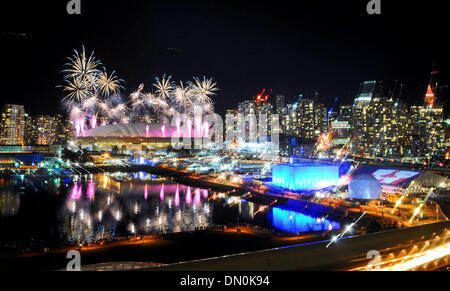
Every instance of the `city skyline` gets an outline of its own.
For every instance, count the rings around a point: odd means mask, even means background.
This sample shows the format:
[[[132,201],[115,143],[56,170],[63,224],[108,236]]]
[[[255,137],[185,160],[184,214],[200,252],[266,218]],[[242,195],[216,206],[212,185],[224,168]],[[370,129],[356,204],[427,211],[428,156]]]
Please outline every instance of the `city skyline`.
[[[194,75],[214,77],[221,89],[217,94],[216,109],[221,115],[229,108],[229,99],[234,104],[254,97],[264,88],[274,90],[270,101],[278,94],[286,95],[287,101],[301,94],[305,96],[317,94],[327,108],[331,107],[335,98],[339,98],[338,105],[351,104],[360,83],[369,80],[384,80],[388,86],[397,80],[404,85],[404,101],[411,105],[419,105],[426,90],[432,63],[436,63],[441,72],[441,81],[447,80],[449,64],[445,53],[448,47],[441,35],[444,28],[442,15],[434,2],[425,8],[426,13],[418,19],[419,7],[406,8],[383,2],[383,15],[367,15],[364,1],[350,1],[344,4],[329,4],[322,7],[312,4],[299,3],[292,6],[283,2],[279,5],[250,2],[241,4],[239,12],[230,9],[230,5],[216,3],[214,7],[204,1],[195,1],[188,6],[178,2],[162,3],[158,1],[136,4],[115,3],[107,6],[101,1],[84,4],[81,16],[66,15],[64,5],[42,4],[32,11],[12,9],[13,13],[4,17],[1,38],[5,45],[1,47],[3,55],[9,55],[2,65],[11,73],[5,81],[9,84],[4,92],[5,104],[17,99],[35,114],[47,114],[57,110],[63,113],[63,108],[51,102],[49,107],[39,109],[37,98],[50,101],[61,99],[62,93],[57,87],[61,82],[60,69],[73,49],[78,49],[83,45],[102,59],[108,68],[125,80],[126,94],[130,94],[142,83],[151,84],[153,76],[166,74],[178,79],[189,79]],[[19,12],[37,21],[33,27],[9,19]],[[150,13],[156,18],[145,18],[139,13],[125,13],[137,8]],[[57,26],[41,23],[40,19],[49,16],[62,25]],[[31,87],[20,91],[14,89],[31,76]],[[62,43],[55,37],[66,35],[67,39]],[[408,18],[401,21],[395,17],[400,13]],[[427,25],[431,19],[434,23],[432,27]],[[287,13],[285,7],[290,7],[292,11]],[[105,25],[89,25],[101,22]],[[30,69],[26,64],[34,64]]]
[[[447,13],[438,0],[430,0],[419,5],[403,1],[373,0],[272,2],[192,0],[64,0],[55,2],[34,0],[31,4],[11,0],[0,9],[0,66],[2,70],[0,103],[0,271],[150,271],[143,282],[152,282],[152,275],[166,287],[277,287],[282,280],[298,287],[297,271],[450,271],[450,72]]]

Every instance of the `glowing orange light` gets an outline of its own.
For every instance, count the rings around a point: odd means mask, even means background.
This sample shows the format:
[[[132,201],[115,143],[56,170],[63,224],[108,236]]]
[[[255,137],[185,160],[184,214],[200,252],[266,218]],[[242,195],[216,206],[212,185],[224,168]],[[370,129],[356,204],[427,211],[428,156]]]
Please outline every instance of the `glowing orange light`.
[[[425,99],[425,101],[428,106],[433,107],[436,100],[435,96],[431,87],[431,85],[429,85],[427,91]]]

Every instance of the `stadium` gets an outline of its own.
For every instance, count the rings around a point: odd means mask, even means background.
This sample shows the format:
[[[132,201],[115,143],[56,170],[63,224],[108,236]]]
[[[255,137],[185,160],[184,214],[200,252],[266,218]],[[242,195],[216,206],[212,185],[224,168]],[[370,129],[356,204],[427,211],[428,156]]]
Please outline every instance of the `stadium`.
[[[168,126],[162,123],[155,123],[151,124],[143,123],[134,123],[132,124],[113,124],[95,128],[87,131],[85,135],[76,137],[76,143],[82,148],[94,151],[99,150],[107,151],[116,148],[123,151],[138,150],[136,151],[157,150],[163,150],[168,148],[172,143],[172,137],[178,137],[181,144],[185,138],[191,139],[201,134],[196,135],[195,132],[185,133],[176,126]]]

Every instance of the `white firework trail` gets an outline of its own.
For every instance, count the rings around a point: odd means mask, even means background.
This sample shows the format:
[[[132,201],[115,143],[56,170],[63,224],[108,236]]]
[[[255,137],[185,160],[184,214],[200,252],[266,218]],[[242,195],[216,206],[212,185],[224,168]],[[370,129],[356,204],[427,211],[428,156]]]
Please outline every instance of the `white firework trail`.
[[[101,73],[97,75],[96,86],[97,84],[98,89],[102,95],[102,96],[107,97],[108,97],[113,94],[118,94],[119,90],[123,88],[121,84],[123,80],[116,78],[114,70],[109,76],[105,69]]]
[[[92,95],[92,96],[83,100],[82,104],[82,108],[89,112],[94,112],[97,107],[98,107],[99,103],[99,99],[97,95]]]
[[[120,83],[124,82],[116,76],[114,71],[110,74],[107,73],[105,68],[98,70],[102,63],[96,59],[93,52],[89,55],[86,51],[84,45],[79,53],[76,49],[65,65],[66,69],[61,72],[65,74],[64,79],[65,85],[61,86],[66,94],[62,100],[66,104],[77,135],[84,132],[84,127],[86,119],[90,119],[88,123],[95,128],[97,119],[105,120],[120,117],[127,111],[125,105],[121,105],[113,106],[117,103],[116,96],[123,87]]]
[[[67,106],[77,134],[84,134],[86,123],[95,129],[98,120],[104,125],[110,122],[123,122],[128,123],[133,116],[150,121],[152,114],[159,119],[175,116],[179,113],[188,113],[196,106],[201,106],[204,112],[213,112],[212,98],[218,90],[214,81],[205,77],[203,79],[197,78],[186,83],[180,82],[176,85],[171,76],[164,74],[161,78],[157,77],[152,85],[155,91],[144,93],[144,84],[140,84],[137,90],[129,95],[129,100],[124,102],[120,95],[120,90],[125,88],[122,85],[123,81],[116,76],[114,70],[110,75],[105,68],[99,69],[102,65],[101,61],[96,59],[93,52],[88,54],[83,46],[80,53],[76,49],[65,65],[63,72],[65,85],[61,86],[66,94],[62,100]]]
[[[214,92],[218,92],[218,88],[216,87],[217,83],[214,82],[213,79],[206,79],[206,77],[204,77],[202,81],[198,78],[194,78],[194,82],[190,84],[194,91],[195,97],[195,103],[198,104],[203,105],[207,104],[212,105],[212,102],[211,97],[217,93]]]
[[[66,96],[63,98],[63,102],[67,102],[69,105],[76,102],[80,102],[84,99],[85,99],[88,94],[88,92],[84,81],[79,78],[73,78],[75,79],[66,80],[66,84],[67,83],[64,87],[64,91],[68,92]]]
[[[101,62],[97,60],[94,56],[94,52],[92,52],[90,56],[87,56],[84,46],[82,46],[82,52],[80,53],[75,49],[72,57],[68,57],[69,62],[64,65],[69,67],[62,72],[67,73],[65,79],[72,78],[85,78],[86,76],[99,74],[101,72],[97,69],[101,64]]]
[[[155,78],[156,82],[152,85],[156,88],[156,94],[160,99],[164,100],[170,98],[172,90],[174,89],[174,85],[172,81],[171,82],[172,76],[167,76],[164,74],[162,78],[156,77]]]

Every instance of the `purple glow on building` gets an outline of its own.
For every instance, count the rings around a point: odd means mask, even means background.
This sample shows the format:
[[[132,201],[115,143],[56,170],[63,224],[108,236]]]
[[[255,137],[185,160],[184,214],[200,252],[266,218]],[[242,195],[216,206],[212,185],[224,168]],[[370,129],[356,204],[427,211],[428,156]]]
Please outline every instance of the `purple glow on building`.
[[[165,136],[166,126],[164,125],[161,127],[162,137],[165,138]]]
[[[180,200],[179,189],[179,185],[177,184],[175,195],[175,205],[177,208],[180,204]]]
[[[187,123],[188,129],[188,136],[192,136],[192,123],[191,119],[188,119]]]
[[[186,202],[188,205],[191,204],[192,200],[191,187],[188,187],[186,193]]]
[[[90,200],[94,198],[95,192],[95,182],[93,181],[88,181],[88,184],[86,192],[86,197],[90,199]]]
[[[198,187],[195,192],[194,203],[197,205],[201,204],[200,203],[200,190]]]
[[[70,200],[80,200],[80,199],[82,195],[82,185],[78,183],[75,183],[72,188],[70,192],[71,193],[70,198]]]
[[[148,186],[149,185],[145,184],[144,195],[145,200],[149,199],[148,198]]]
[[[97,116],[95,115],[93,116],[92,116],[90,121],[91,129],[95,129],[97,126]]]
[[[76,136],[80,136],[82,133],[82,127],[80,119],[76,119],[75,122],[75,126],[74,124]]]
[[[163,202],[165,194],[164,189],[164,184],[162,184],[160,192],[160,198]]]
[[[140,123],[134,123],[126,124],[122,123],[103,126],[88,130],[84,136],[91,137],[131,137],[136,138],[140,137],[147,138],[165,138],[176,137],[180,138],[187,137],[203,137],[205,129],[202,125],[198,130],[193,131],[192,124],[192,120],[187,120],[187,123],[182,126],[181,128],[177,126],[169,126],[165,124],[157,123],[152,124]],[[84,131],[79,125],[78,130],[80,133]]]

